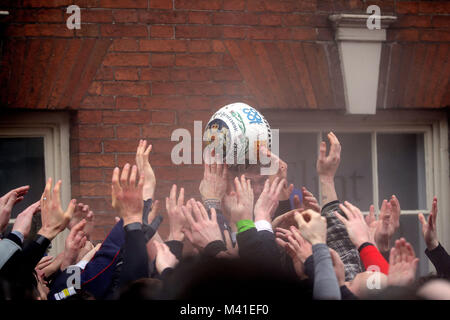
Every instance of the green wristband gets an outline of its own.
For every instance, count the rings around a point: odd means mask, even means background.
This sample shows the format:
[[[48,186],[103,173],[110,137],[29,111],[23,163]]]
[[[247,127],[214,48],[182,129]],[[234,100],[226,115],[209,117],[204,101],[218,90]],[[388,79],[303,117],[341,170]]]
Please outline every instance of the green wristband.
[[[236,223],[237,231],[237,233],[239,233],[243,232],[252,228],[255,228],[255,225],[253,221],[251,220],[241,220]]]

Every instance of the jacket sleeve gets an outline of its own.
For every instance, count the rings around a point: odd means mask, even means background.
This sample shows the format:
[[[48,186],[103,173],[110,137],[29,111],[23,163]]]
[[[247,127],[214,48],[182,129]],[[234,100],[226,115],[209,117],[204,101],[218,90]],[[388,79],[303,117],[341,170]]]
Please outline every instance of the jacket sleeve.
[[[425,252],[428,257],[436,268],[437,273],[439,276],[450,277],[450,256],[442,246],[440,243],[439,244],[435,249],[431,250],[426,249]]]
[[[148,265],[148,256],[147,254],[145,237],[142,228],[142,224],[138,223],[133,223],[124,227],[125,231],[125,243],[123,249],[123,263],[120,276],[120,287],[121,287],[137,279],[148,277],[149,268]]]
[[[316,244],[312,246],[313,251],[314,265],[314,284],[313,295],[314,299],[325,300],[341,300],[341,293],[333,266],[331,257],[328,246],[325,244]]]
[[[377,248],[373,244],[369,243],[365,243],[359,247],[359,251],[361,259],[364,265],[366,270],[368,270],[370,266],[378,266],[381,272],[387,275],[389,271],[389,263],[385,259]]]
[[[18,244],[11,240],[6,238],[0,240],[0,271],[5,264],[14,254],[16,252],[21,250],[21,248]]]

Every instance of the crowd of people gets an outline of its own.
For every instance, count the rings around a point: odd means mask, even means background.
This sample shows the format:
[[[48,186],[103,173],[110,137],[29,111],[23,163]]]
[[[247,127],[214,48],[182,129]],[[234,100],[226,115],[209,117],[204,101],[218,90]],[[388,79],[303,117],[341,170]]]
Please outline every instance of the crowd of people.
[[[393,241],[394,234],[399,228],[401,211],[399,199],[394,196],[384,201],[377,215],[373,206],[365,217],[358,207],[347,201],[340,201],[334,187],[334,178],[340,163],[341,144],[332,131],[328,134],[329,152],[325,140],[321,143],[316,167],[321,193],[319,201],[306,187],[301,187],[301,198],[297,195],[290,201],[295,186],[287,182],[287,164],[276,155],[263,150],[278,166],[278,172],[272,176],[262,176],[257,169],[229,166],[211,156],[204,166],[204,174],[199,185],[200,199],[185,199],[183,187],[173,185],[164,203],[170,231],[165,239],[157,232],[162,220],[158,200],[154,200],[157,177],[151,166],[151,145],[140,139],[136,154],[136,163],[113,169],[111,195],[116,223],[102,242],[97,244],[91,239],[96,215],[89,207],[73,199],[64,211],[60,201],[61,182],[48,179],[40,201],[34,203],[16,217],[11,233],[4,234],[10,220],[12,208],[25,197],[30,186],[18,187],[0,198],[0,294],[1,300],[112,300],[208,299],[261,297],[346,300],[363,299],[450,299],[450,257],[437,239],[437,199],[433,198],[431,211],[427,218],[419,214],[427,255],[437,271],[425,277],[417,277],[418,259],[411,244],[404,238]],[[66,228],[70,230],[65,241],[65,249],[55,257],[47,254],[52,240]],[[33,217],[40,211],[41,227],[34,239],[28,239]],[[193,250],[183,250],[188,241]]]

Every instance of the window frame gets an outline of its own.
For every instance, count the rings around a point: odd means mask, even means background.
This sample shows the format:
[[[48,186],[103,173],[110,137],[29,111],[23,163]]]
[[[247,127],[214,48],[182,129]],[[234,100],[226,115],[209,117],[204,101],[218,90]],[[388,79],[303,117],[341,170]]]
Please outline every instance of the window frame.
[[[33,137],[42,137],[44,141],[45,180],[52,176],[53,181],[62,180],[61,193],[62,208],[66,208],[71,200],[70,159],[70,135],[69,114],[58,112],[14,112],[2,113],[0,119],[0,137],[20,138]],[[65,244],[65,238],[68,233],[67,229],[56,237],[52,242],[52,246],[49,253],[55,256],[64,250]],[[15,219],[10,219],[10,223],[14,223]]]
[[[448,229],[450,223],[449,200],[450,183],[449,174],[449,154],[448,117],[447,112],[439,110],[378,110],[376,115],[352,115],[346,114],[339,110],[333,111],[313,110],[303,111],[283,110],[283,112],[277,111],[268,111],[263,113],[270,123],[272,129],[279,129],[280,134],[285,133],[303,133],[335,131],[348,132],[370,132],[374,131],[383,132],[413,133],[424,132],[425,173],[426,185],[426,210],[402,210],[402,214],[417,214],[421,212],[428,214],[431,208],[431,202],[433,195],[438,197],[438,237],[443,246],[450,248],[450,233]],[[376,158],[376,138],[372,134],[372,158]],[[378,172],[373,172],[377,162],[372,161],[372,170],[373,180],[378,179]],[[375,182],[373,194],[378,194],[378,181]],[[375,203],[379,203],[378,198],[374,197]],[[317,146],[320,141],[320,135],[318,135]],[[319,185],[319,197],[320,195],[320,183]]]

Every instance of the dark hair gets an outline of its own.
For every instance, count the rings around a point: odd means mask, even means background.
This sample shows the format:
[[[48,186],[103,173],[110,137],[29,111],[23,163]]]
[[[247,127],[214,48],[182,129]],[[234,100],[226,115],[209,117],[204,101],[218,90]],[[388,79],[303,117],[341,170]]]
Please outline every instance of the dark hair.
[[[154,300],[158,299],[160,295],[160,291],[162,287],[162,283],[161,280],[148,278],[144,278],[135,281],[126,286],[121,290],[120,295],[120,300]]]

